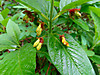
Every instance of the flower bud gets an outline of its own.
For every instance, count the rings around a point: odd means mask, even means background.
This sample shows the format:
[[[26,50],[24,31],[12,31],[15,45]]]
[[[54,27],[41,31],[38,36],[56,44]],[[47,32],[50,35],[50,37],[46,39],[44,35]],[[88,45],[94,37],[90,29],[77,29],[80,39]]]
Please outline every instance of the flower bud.
[[[41,23],[40,23],[36,30],[37,33],[39,31],[41,27]]]
[[[40,50],[42,46],[43,43],[39,43],[38,47],[37,45],[37,50]]]
[[[39,28],[41,29],[37,32],[37,36],[39,36],[41,34],[42,30],[42,28]]]
[[[33,47],[35,47],[39,44],[40,40],[39,38],[34,44]]]

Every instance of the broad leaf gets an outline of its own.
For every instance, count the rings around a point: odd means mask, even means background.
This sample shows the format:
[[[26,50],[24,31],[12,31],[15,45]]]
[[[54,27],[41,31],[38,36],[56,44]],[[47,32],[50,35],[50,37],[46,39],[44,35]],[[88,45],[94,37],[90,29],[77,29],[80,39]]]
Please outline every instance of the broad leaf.
[[[74,8],[77,6],[81,5],[87,2],[92,1],[90,0],[61,0],[60,4],[60,8],[61,10]]]
[[[13,47],[10,45],[0,45],[0,51],[4,50],[5,49],[15,49],[15,47]]]
[[[12,38],[12,40],[16,42],[18,44],[19,39],[20,35],[20,30],[17,24],[15,23],[11,20],[9,20],[7,24],[7,27],[6,28],[8,36]]]
[[[84,30],[89,31],[89,27],[88,27],[87,23],[86,23],[81,19],[75,19],[73,20],[74,19],[70,19],[78,25],[81,26]]]
[[[60,4],[59,7],[60,5],[60,9],[61,11],[63,7],[71,3],[72,2],[77,1],[75,0],[60,0]]]
[[[65,35],[65,37],[67,40],[70,46],[68,47],[64,46],[60,41],[59,36],[57,37],[56,35],[56,37],[52,34],[49,35],[48,42],[48,51],[50,56],[53,63],[61,74],[64,75],[95,75],[94,71],[90,62],[86,54],[80,45],[68,34],[61,33]]]
[[[0,61],[0,75],[35,75],[36,61],[36,49],[31,46],[33,45],[29,44],[24,45],[22,48],[21,48],[18,50],[5,55],[5,57],[1,60]]]
[[[0,45],[16,45],[16,43],[6,34],[1,34],[0,37]]]

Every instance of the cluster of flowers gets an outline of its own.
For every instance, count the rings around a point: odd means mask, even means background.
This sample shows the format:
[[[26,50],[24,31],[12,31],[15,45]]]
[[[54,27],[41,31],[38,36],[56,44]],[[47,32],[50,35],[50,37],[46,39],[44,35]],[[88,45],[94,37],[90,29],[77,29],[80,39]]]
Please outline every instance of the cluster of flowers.
[[[38,38],[38,40],[34,43],[33,47],[36,47],[37,46],[37,50],[40,50],[44,42],[44,40],[43,37]],[[39,22],[39,26],[37,27],[36,32],[37,32],[37,36],[41,35],[42,32],[43,31],[44,22],[41,21],[36,21]],[[38,45],[38,46],[37,45]]]
[[[30,22],[33,22],[35,17],[31,14],[33,13],[27,10],[26,10],[22,13],[26,15],[24,16],[23,21],[25,21],[27,24],[30,20]]]
[[[38,38],[38,39],[33,45],[33,47],[36,47],[37,45],[37,50],[40,50],[44,42],[44,39],[42,37]]]

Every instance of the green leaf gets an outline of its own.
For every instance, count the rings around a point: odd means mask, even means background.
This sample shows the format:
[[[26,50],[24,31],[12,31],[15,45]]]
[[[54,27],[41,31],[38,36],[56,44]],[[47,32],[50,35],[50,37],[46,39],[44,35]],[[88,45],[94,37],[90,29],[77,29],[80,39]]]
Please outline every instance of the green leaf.
[[[1,34],[0,37],[0,45],[16,45],[16,43],[6,34]]]
[[[96,7],[89,6],[89,9],[99,17],[100,17],[100,16],[99,12],[100,14],[100,8],[96,8]]]
[[[89,58],[94,62],[98,64],[100,64],[100,56],[99,55],[95,55]]]
[[[71,3],[72,2],[77,1],[75,0],[60,0],[60,4],[59,7],[60,5],[60,10],[62,10],[64,6],[65,6]]]
[[[15,48],[11,46],[13,45],[18,45],[6,34],[1,34],[0,37],[0,51],[4,50],[5,49],[15,49]]]
[[[4,50],[5,49],[15,49],[15,47],[13,47],[10,45],[0,45],[0,51]]]
[[[4,19],[2,15],[0,13],[0,21],[3,21]]]
[[[83,4],[92,0],[69,0],[71,1],[67,0],[61,0],[60,5],[60,7],[62,10],[67,9],[75,8],[75,7]],[[61,5],[62,5],[62,6],[61,7]]]
[[[57,22],[55,23],[54,24],[54,25],[58,25],[66,22],[67,21],[66,18],[58,18]]]
[[[10,18],[11,20],[11,17],[9,17],[5,19],[1,22],[2,25],[6,27],[6,26],[8,22]]]
[[[89,31],[89,28],[86,22],[85,22],[81,19],[76,19],[72,20],[74,19],[70,19],[78,25],[81,26],[84,30]]]
[[[60,42],[59,36],[57,37],[53,36],[55,35],[50,34],[48,40],[48,51],[52,61],[55,66],[62,75],[95,75],[94,71],[90,62],[86,54],[80,45],[68,34],[61,33],[65,35],[65,37],[67,40],[70,46],[68,47],[67,47]]]
[[[98,45],[100,42],[100,17],[99,17],[94,13],[91,11],[91,15],[94,21],[95,31],[95,37],[94,41],[95,47],[97,43]]]
[[[5,18],[6,18],[10,10],[7,8],[5,8],[1,13],[4,19]]]
[[[98,2],[100,2],[100,0],[94,0],[87,2],[90,4]]]
[[[96,54],[92,51],[87,50],[85,51],[87,55],[88,56],[92,56]]]
[[[16,14],[10,19],[13,21],[14,21],[22,14],[20,13]]]
[[[0,32],[5,32],[5,31],[0,28]]]
[[[29,44],[24,45],[23,47],[16,51],[6,54],[4,58],[0,61],[0,75],[35,75],[36,61],[36,49],[31,46],[33,45]]]
[[[16,42],[18,45],[20,34],[20,30],[17,24],[15,23],[11,20],[9,20],[7,24],[7,27],[6,28],[8,36],[12,38],[12,40]]]

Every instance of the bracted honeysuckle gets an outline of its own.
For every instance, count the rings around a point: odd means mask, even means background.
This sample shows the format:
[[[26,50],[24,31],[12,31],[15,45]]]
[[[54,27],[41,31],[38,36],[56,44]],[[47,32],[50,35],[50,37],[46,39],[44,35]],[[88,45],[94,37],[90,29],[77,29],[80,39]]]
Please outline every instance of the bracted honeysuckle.
[[[38,38],[38,39],[33,45],[33,47],[36,47],[37,45],[37,50],[40,50],[44,42],[44,39],[42,37]]]
[[[67,42],[65,37],[64,34],[63,35],[59,35],[61,36],[59,37],[61,42],[65,45],[69,47],[69,43]]]

